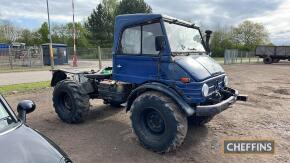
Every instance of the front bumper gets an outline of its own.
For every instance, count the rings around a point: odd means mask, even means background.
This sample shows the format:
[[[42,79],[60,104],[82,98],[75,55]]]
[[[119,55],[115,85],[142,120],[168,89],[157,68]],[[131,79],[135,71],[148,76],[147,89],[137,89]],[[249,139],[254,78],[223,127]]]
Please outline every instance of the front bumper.
[[[196,116],[213,116],[227,109],[231,105],[237,101],[247,101],[247,95],[239,95],[238,91],[230,88],[226,88],[225,92],[226,91],[229,95],[230,93],[229,97],[222,101],[216,104],[212,105],[202,105],[196,106],[196,111],[195,109]]]

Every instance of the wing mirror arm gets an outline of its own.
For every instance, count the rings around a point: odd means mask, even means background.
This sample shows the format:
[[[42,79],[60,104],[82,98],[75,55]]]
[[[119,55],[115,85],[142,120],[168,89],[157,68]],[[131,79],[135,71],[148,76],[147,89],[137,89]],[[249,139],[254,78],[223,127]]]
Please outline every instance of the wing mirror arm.
[[[205,42],[206,46],[206,49],[209,54],[210,54],[211,51],[209,41],[210,43],[210,39],[212,32],[211,30],[207,30],[205,31],[206,37],[206,44]]]
[[[28,114],[34,111],[36,107],[35,103],[33,101],[29,100],[24,100],[20,102],[17,107],[18,117],[23,123],[26,123],[26,114]]]

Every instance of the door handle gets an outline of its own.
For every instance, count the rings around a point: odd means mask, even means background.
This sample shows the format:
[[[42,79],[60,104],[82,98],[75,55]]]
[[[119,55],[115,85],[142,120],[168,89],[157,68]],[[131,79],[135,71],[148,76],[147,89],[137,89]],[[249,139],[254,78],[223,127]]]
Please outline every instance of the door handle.
[[[121,68],[123,67],[119,64],[118,63],[117,68]]]

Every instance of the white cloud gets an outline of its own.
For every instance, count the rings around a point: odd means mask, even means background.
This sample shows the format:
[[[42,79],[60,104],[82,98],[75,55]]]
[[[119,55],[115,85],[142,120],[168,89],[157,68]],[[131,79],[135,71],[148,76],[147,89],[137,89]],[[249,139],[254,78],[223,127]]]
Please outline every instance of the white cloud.
[[[1,0],[0,10],[0,14],[2,19],[10,20],[17,19],[33,19],[41,22],[47,20],[46,0],[24,0],[26,1],[20,0]],[[72,0],[49,0],[49,4],[51,20],[57,22],[67,22],[72,21]],[[75,7],[76,21],[80,21],[87,17],[91,12],[98,4],[101,0],[75,0]]]
[[[160,13],[179,18],[191,21],[198,24],[199,23],[210,27],[214,27],[219,24],[231,25],[235,25],[247,19],[263,23],[266,27],[271,35],[271,39],[276,43],[284,43],[289,41],[290,45],[290,28],[289,30],[290,22],[290,0],[241,0],[237,1],[233,0],[209,0],[205,1],[201,0],[176,0],[172,1],[166,0],[145,0],[153,9],[154,13]],[[33,28],[37,28],[42,22],[47,21],[46,4],[46,0],[0,0],[0,19],[9,20],[25,27]],[[72,21],[72,7],[71,0],[49,0],[51,17],[52,23],[64,23]],[[81,21],[85,19],[89,16],[93,9],[95,9],[101,0],[75,0],[75,6],[76,20]]]
[[[271,39],[278,44],[290,44],[290,0],[286,0],[282,3],[281,3],[277,9],[273,11],[269,11],[266,13],[262,15],[256,17],[250,18],[248,19],[257,22],[259,22],[265,25],[267,29],[270,34]]]

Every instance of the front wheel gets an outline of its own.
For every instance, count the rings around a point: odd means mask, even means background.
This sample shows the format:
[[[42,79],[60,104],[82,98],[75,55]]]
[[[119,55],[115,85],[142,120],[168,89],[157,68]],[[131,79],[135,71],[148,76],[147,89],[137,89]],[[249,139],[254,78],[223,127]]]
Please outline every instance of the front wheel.
[[[140,142],[144,147],[159,153],[169,152],[174,150],[182,144],[187,133],[188,125],[187,118],[180,110],[177,104],[170,98],[161,93],[153,91],[149,91],[142,94],[136,98],[132,105],[131,110],[131,117],[132,127]]]

